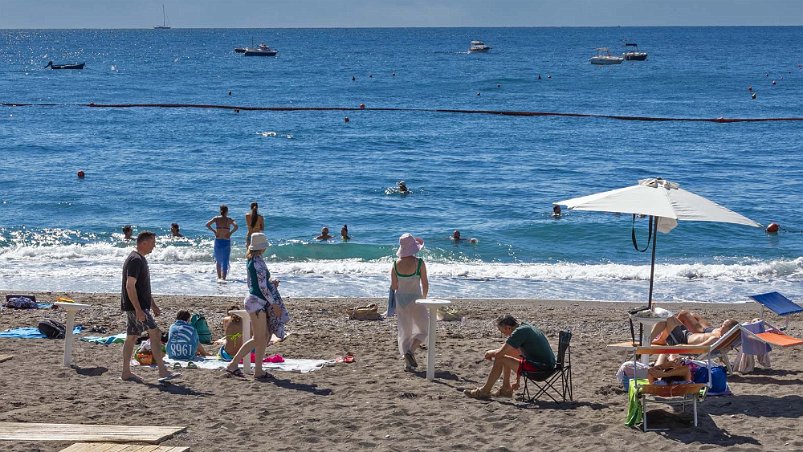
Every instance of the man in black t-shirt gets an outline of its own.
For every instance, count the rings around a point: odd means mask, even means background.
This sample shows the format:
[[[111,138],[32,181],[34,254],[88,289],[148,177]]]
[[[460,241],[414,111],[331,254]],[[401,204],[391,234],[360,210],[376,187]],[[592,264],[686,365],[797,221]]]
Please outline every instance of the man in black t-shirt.
[[[121,299],[121,309],[127,316],[126,338],[123,349],[123,368],[121,379],[125,381],[143,382],[141,378],[131,372],[130,365],[137,338],[147,329],[150,338],[152,355],[158,367],[160,382],[165,382],[180,376],[180,374],[170,372],[164,364],[161,346],[161,333],[153,317],[160,315],[160,310],[152,297],[148,264],[145,258],[155,247],[156,236],[153,232],[145,231],[138,234],[136,249],[130,253],[123,265]]]

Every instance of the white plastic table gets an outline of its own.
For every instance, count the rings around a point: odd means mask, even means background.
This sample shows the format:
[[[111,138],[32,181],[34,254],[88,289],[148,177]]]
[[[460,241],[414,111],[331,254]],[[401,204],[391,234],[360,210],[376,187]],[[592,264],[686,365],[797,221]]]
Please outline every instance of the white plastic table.
[[[450,304],[452,302],[444,299],[418,299],[415,303],[427,306],[429,310],[428,341],[427,367],[426,376],[427,380],[431,381],[434,379],[436,351],[435,347],[437,328],[437,311],[438,307]]]
[[[249,313],[245,310],[232,310],[231,313],[239,316],[242,320],[242,340],[244,344],[247,341],[251,338],[250,323],[250,317]],[[251,365],[252,361],[251,357],[251,353],[247,353],[243,358],[243,372],[248,373],[252,373]]]
[[[77,311],[89,308],[92,305],[86,304],[76,303],[56,302],[55,305],[66,311],[66,326],[64,352],[63,362],[64,366],[70,367],[72,363],[73,332],[75,321],[75,315]]]

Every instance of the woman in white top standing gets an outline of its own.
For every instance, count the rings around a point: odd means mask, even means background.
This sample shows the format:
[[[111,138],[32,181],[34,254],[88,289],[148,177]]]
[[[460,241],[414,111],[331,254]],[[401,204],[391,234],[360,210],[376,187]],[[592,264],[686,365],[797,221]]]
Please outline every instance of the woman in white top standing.
[[[414,255],[424,247],[424,241],[406,232],[399,238],[399,248],[396,254],[399,258],[394,263],[391,272],[391,288],[395,294],[399,353],[403,355],[406,363],[405,370],[412,371],[417,368],[417,363],[413,354],[427,338],[429,314],[425,305],[415,304],[415,300],[427,297],[429,285],[427,275],[426,265],[422,259]]]

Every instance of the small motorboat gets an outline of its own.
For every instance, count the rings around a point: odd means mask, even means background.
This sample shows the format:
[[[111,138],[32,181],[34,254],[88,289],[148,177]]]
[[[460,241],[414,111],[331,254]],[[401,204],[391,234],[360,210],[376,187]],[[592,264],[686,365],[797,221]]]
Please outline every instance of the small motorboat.
[[[57,65],[52,63],[54,62],[50,61],[49,61],[48,65],[45,66],[45,68],[58,69],[66,69],[81,70],[85,67],[85,63],[63,64]]]
[[[474,40],[470,42],[470,46],[468,52],[471,53],[487,52],[492,48],[483,42],[478,40]]]
[[[258,47],[254,48],[245,48],[243,52],[244,56],[276,56],[278,52],[277,50],[271,48],[264,43],[260,43]]]
[[[597,54],[589,59],[591,64],[600,65],[605,65],[620,64],[624,61],[623,57],[614,56],[610,54],[608,48],[595,48]]]
[[[625,42],[626,52],[623,54],[624,60],[644,61],[647,59],[648,54],[645,52],[639,51],[637,43],[631,43]]]

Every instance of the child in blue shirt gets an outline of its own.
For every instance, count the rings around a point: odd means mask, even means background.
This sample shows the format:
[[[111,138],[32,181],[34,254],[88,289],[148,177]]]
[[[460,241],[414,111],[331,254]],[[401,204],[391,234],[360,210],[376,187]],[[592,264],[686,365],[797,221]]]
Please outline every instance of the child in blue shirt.
[[[166,345],[166,349],[168,358],[172,359],[191,360],[195,358],[196,354],[206,355],[207,353],[200,344],[199,337],[195,327],[189,323],[191,315],[187,310],[182,310],[178,312],[175,323],[170,326],[168,340]]]

